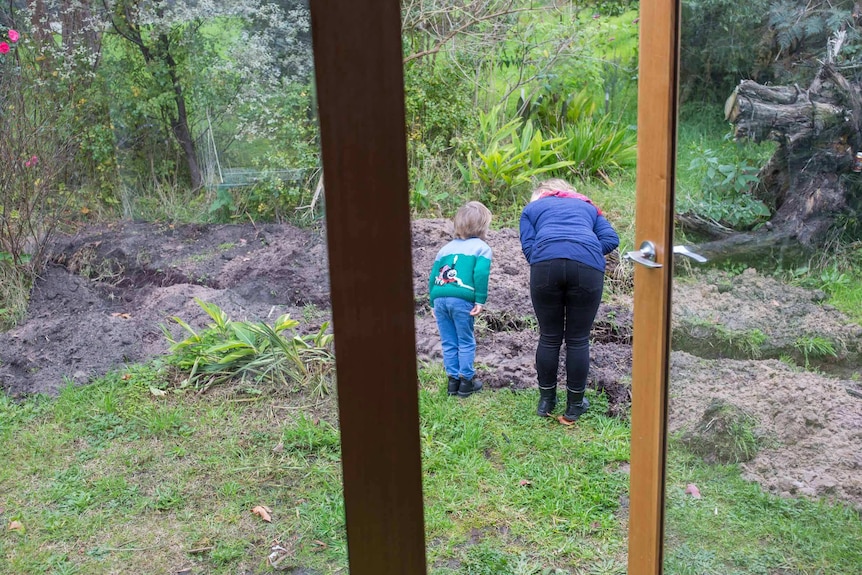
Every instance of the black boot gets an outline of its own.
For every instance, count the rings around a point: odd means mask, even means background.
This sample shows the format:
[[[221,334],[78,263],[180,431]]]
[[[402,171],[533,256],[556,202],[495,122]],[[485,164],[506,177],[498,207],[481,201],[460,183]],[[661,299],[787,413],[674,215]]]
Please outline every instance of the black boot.
[[[539,388],[540,393],[540,397],[537,410],[537,414],[542,417],[548,417],[555,408],[557,400],[557,391],[556,386],[549,388]]]
[[[479,392],[482,388],[482,382],[475,378],[469,380],[462,377],[460,380],[460,385],[457,393],[459,397],[465,398],[474,393]]]
[[[576,392],[567,389],[567,406],[565,414],[562,417],[563,422],[573,423],[583,414],[586,412],[590,404],[584,396],[584,391]]]
[[[460,378],[458,377],[449,376],[448,381],[447,392],[449,396],[453,396],[457,395],[459,390],[460,384]]]

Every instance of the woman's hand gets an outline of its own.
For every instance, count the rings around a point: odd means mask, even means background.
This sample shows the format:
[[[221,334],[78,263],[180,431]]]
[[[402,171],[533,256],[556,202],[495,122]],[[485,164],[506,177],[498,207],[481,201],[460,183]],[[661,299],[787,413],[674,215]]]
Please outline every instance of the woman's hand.
[[[484,307],[483,305],[479,304],[474,304],[474,307],[471,309],[470,314],[471,316],[475,316],[479,315],[482,311]]]

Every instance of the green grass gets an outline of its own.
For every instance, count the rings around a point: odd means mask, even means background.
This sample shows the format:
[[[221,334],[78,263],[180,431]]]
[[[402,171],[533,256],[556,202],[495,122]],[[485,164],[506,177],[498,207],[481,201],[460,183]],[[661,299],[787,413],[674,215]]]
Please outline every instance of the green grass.
[[[178,390],[161,397],[150,390],[165,388],[165,373],[156,363],[112,374],[86,387],[67,387],[57,399],[34,398],[20,404],[0,398],[0,574],[169,573],[188,567],[207,573],[269,572],[267,558],[275,541],[287,550],[289,564],[326,573],[343,572],[347,562],[336,400],[269,388],[251,397],[236,387],[215,388],[205,395]],[[487,391],[463,401],[446,396],[442,369],[435,365],[420,369],[420,414],[429,566],[432,575],[624,574],[625,570],[628,474],[629,432],[627,422],[603,416],[606,398],[590,394],[595,407],[571,429],[534,415],[536,391]],[[673,443],[668,488],[668,573],[775,573],[781,567],[789,573],[851,573],[862,561],[862,532],[858,515],[844,507],[809,501],[779,499],[742,480],[737,466],[708,466]],[[273,523],[266,523],[250,512],[257,504],[272,508]],[[705,497],[695,501],[681,492],[688,482],[696,483]],[[11,521],[20,521],[25,531],[7,531]]]
[[[738,465],[706,466],[698,459],[673,445],[668,470],[666,532],[666,572],[670,575],[695,575],[719,573],[726,575],[771,575],[776,573],[845,575],[857,572],[862,564],[862,529],[858,512],[847,507],[803,499],[786,499],[764,493],[757,485],[743,480]],[[683,492],[688,482],[697,485],[702,495],[702,499],[695,499]]]
[[[862,323],[862,273],[853,272],[851,282],[837,286],[830,292],[829,303],[849,316],[855,323]]]

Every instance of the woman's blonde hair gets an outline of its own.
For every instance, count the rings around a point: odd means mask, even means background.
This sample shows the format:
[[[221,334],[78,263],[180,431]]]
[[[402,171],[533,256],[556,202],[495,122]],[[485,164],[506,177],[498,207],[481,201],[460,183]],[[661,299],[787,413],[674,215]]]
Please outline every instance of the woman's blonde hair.
[[[555,178],[541,182],[533,191],[530,202],[539,199],[546,192],[561,191],[577,193],[577,189],[572,185],[563,179]]]
[[[455,237],[462,239],[468,239],[473,237],[477,237],[484,240],[486,236],[492,217],[490,210],[480,202],[476,201],[470,201],[459,209],[454,218]]]

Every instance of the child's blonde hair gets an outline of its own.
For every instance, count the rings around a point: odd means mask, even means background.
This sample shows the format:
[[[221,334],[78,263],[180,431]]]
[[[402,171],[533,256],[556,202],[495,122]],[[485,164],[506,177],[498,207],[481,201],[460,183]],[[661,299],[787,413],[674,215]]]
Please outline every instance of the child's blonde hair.
[[[462,239],[468,239],[473,237],[477,237],[484,240],[486,236],[492,217],[490,210],[480,202],[476,201],[470,201],[459,209],[454,218],[455,237]]]
[[[563,179],[555,178],[541,182],[533,192],[531,197],[531,201],[535,201],[541,197],[542,193],[547,192],[560,191],[577,193],[577,189],[572,185]]]

